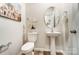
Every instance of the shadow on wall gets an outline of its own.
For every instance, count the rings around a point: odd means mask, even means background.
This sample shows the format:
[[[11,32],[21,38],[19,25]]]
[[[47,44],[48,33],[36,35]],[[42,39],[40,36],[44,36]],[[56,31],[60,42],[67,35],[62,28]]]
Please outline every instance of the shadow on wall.
[[[1,53],[7,50],[12,43],[13,42],[9,42],[5,45],[1,44],[3,45],[0,45],[0,53]]]

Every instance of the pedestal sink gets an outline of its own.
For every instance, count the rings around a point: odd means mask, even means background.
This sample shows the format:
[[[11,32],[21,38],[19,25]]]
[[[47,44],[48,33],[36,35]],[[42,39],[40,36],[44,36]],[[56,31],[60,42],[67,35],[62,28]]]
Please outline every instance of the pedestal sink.
[[[51,55],[55,55],[56,54],[55,43],[55,38],[60,36],[61,34],[61,32],[46,32],[46,34],[49,38],[50,43],[50,47]]]

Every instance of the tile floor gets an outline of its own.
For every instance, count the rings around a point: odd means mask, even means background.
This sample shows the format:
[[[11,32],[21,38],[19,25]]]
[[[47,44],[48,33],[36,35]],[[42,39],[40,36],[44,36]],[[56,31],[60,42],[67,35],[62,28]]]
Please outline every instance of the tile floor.
[[[32,55],[50,55],[50,52],[48,51],[34,51],[33,50]],[[56,52],[56,55],[65,55],[61,52]],[[26,55],[23,53],[19,54],[22,55]]]

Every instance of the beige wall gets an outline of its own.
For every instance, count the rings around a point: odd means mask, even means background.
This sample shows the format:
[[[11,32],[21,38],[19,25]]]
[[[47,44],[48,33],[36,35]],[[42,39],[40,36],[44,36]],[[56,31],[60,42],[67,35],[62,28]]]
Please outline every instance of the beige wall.
[[[49,40],[46,36],[45,34],[47,27],[44,22],[44,16],[45,12],[47,9],[48,8],[52,6],[53,6],[57,9],[56,10],[60,11],[59,12],[61,18],[61,15],[63,15],[63,11],[66,11],[67,9],[68,13],[69,22],[71,22],[72,16],[72,4],[57,4],[59,3],[55,4],[43,4],[37,3],[39,4],[33,3],[35,4],[31,3],[27,3],[26,6],[26,11],[27,17],[32,17],[36,19],[37,21],[38,19],[37,30],[39,34],[37,42],[35,43],[35,47],[38,48],[44,48],[49,49]],[[57,47],[55,48],[60,49],[64,49],[65,42],[67,44],[64,40],[63,34],[62,36],[63,37],[59,37],[61,38],[56,40],[56,45]],[[62,26],[63,24],[61,20],[61,24],[57,25],[56,29],[54,30],[58,31],[61,31],[63,33]],[[71,25],[70,23],[68,24],[69,26],[70,29],[70,25]],[[28,20],[27,21],[28,23]],[[27,29],[28,31],[28,28]],[[63,29],[64,29],[64,28],[63,27]]]

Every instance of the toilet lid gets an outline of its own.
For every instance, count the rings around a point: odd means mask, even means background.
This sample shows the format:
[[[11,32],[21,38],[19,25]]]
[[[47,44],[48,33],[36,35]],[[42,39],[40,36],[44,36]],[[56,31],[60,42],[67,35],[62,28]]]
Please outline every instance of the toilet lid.
[[[28,42],[22,46],[22,50],[27,50],[35,48],[34,47],[34,43],[32,42]]]

